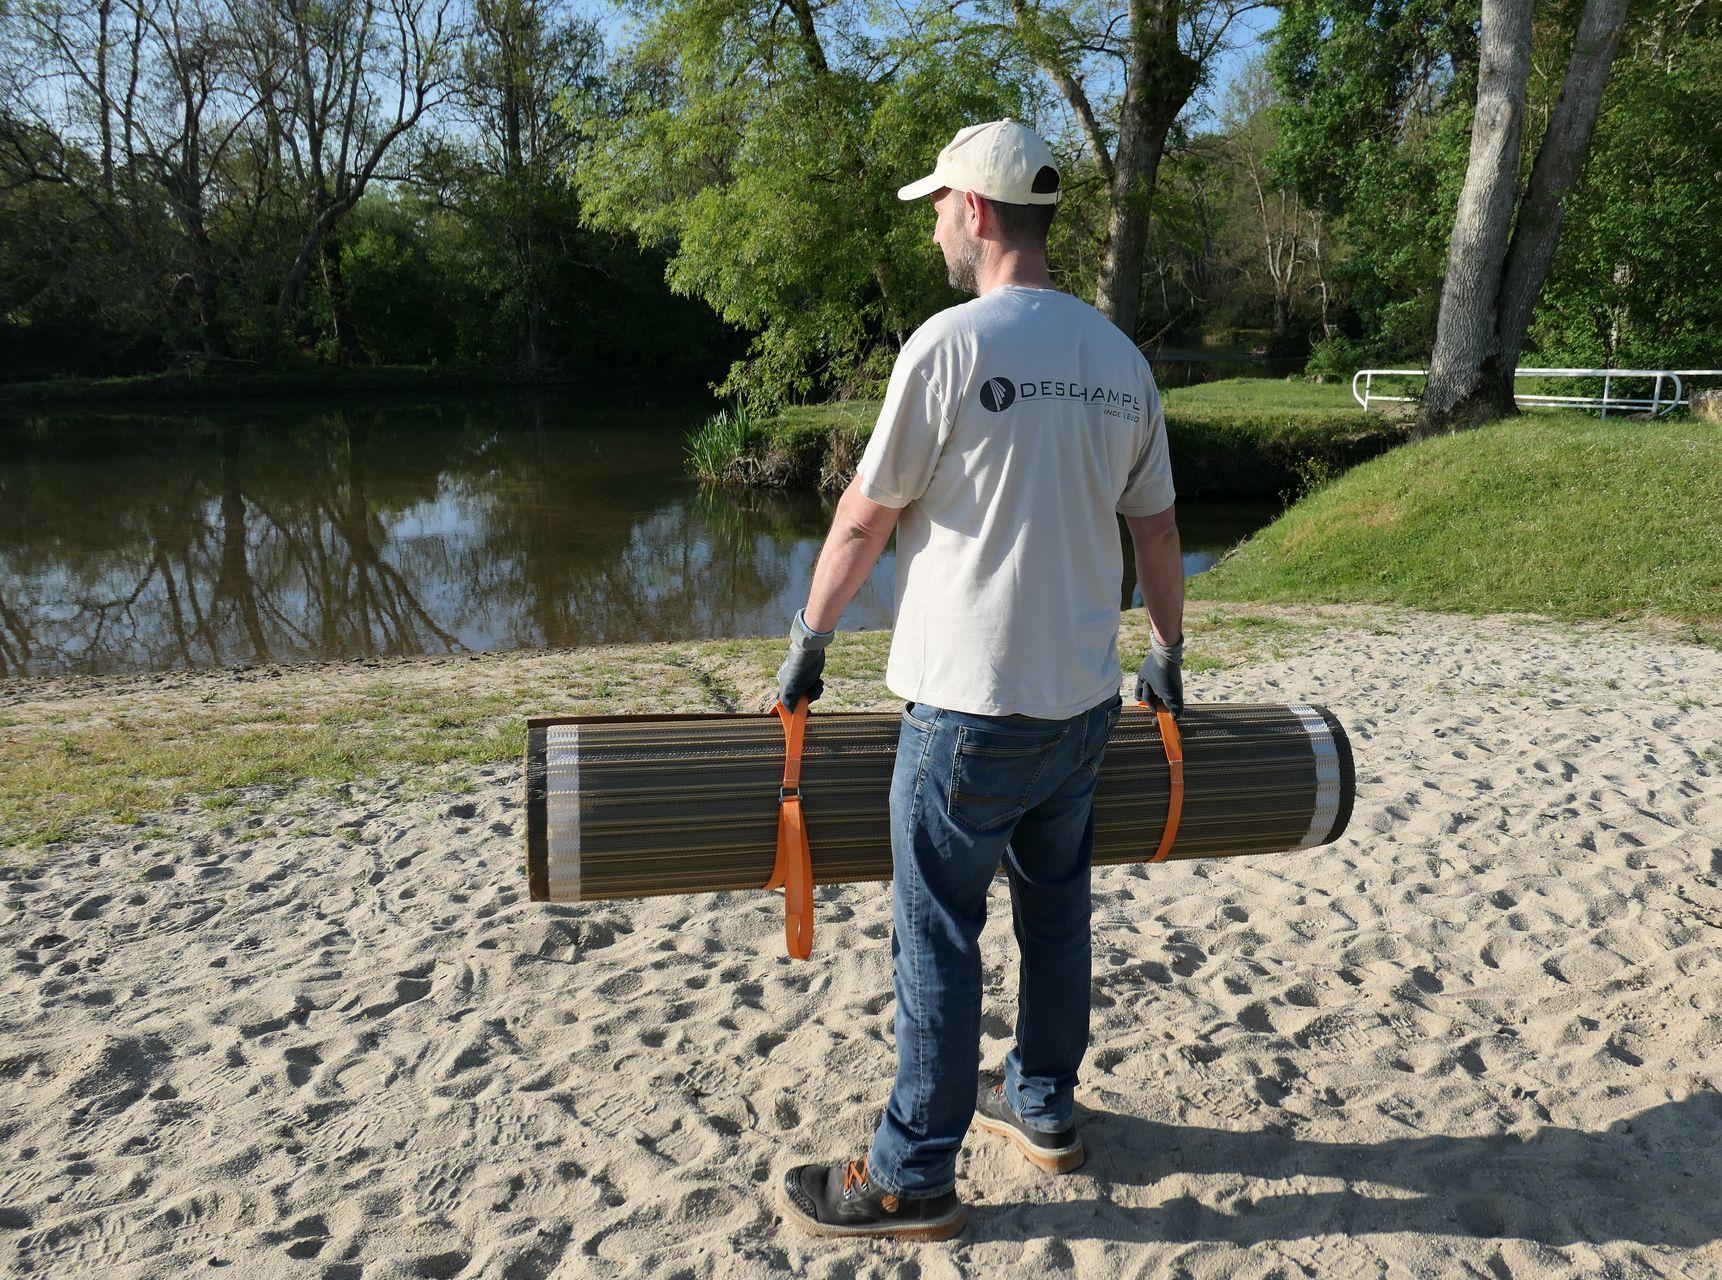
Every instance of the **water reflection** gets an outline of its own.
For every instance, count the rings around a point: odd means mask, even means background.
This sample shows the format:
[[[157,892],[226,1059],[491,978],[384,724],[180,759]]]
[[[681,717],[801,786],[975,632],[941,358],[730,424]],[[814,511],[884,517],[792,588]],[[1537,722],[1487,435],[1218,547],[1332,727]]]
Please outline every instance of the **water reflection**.
[[[808,494],[731,495],[704,491],[681,476],[682,432],[704,408],[622,411],[557,400],[507,398],[96,420],[46,416],[0,426],[0,676],[11,677],[778,633],[804,597],[830,507]],[[1258,507],[1183,511],[1187,569],[1194,572],[1272,514]],[[890,624],[890,553],[845,616],[845,626],[876,628]]]

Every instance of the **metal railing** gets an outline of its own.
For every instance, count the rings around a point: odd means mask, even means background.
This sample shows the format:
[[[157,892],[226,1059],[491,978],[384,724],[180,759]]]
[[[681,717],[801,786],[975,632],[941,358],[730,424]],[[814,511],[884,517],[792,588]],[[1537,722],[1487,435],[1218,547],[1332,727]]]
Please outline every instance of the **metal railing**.
[[[1514,393],[1518,404],[1597,409],[1606,417],[1609,411],[1648,411],[1652,417],[1661,416],[1689,402],[1683,379],[1701,377],[1722,378],[1722,370],[1652,370],[1519,367],[1514,377],[1587,377],[1604,379],[1601,396],[1562,396],[1536,392]],[[1387,395],[1373,392],[1372,386],[1374,377],[1427,377],[1427,369],[1362,369],[1354,374],[1351,385],[1353,397],[1367,411],[1373,402],[1414,403],[1418,397]],[[1613,382],[1618,379],[1650,379],[1653,383],[1650,396],[1626,396],[1613,394]]]

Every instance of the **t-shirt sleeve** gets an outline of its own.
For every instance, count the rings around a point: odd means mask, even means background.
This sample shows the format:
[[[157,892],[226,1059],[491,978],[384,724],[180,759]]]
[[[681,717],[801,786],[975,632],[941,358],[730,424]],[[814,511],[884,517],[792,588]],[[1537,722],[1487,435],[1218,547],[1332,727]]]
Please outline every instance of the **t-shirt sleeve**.
[[[1150,409],[1145,443],[1130,472],[1116,507],[1118,514],[1131,517],[1154,515],[1172,506],[1176,499],[1169,459],[1163,410],[1157,389],[1150,384],[1149,395]]]
[[[857,469],[860,493],[878,504],[900,509],[922,497],[929,485],[950,427],[945,405],[936,385],[938,374],[923,345],[911,338],[894,365],[878,420]]]

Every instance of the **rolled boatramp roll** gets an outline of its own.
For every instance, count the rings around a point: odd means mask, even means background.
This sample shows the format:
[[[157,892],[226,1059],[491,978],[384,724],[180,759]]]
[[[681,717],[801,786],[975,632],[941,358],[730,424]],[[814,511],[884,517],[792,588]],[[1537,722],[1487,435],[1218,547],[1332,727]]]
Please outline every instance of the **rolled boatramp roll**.
[[[775,715],[705,714],[533,718],[527,722],[527,875],[532,899],[563,903],[761,888],[773,874],[785,753],[784,729]],[[1339,722],[1323,707],[1303,705],[1192,704],[1180,717],[1183,781],[1181,813],[1167,860],[1283,853],[1329,844],[1343,834],[1352,810],[1355,782],[1350,744]],[[891,713],[817,712],[807,717],[799,783],[816,883],[883,881],[892,877],[888,798],[901,717]],[[1097,784],[1094,863],[1112,865],[1154,860],[1167,820],[1173,772],[1155,715],[1126,706],[1106,748]]]

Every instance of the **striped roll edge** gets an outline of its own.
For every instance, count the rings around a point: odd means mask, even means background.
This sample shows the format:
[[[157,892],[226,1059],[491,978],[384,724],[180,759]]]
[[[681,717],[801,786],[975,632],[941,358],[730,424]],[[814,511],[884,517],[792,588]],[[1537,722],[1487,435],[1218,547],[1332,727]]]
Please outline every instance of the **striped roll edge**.
[[[646,720],[657,722],[684,721],[732,721],[750,713],[698,712],[655,714],[615,714],[529,717],[526,722],[525,775],[525,796],[527,831],[527,872],[529,899],[533,901],[550,901],[550,882],[548,824],[548,764],[547,737],[549,728],[569,725],[625,723]],[[771,711],[758,714],[770,717]]]
[[[549,901],[549,887],[547,807],[547,773],[546,726],[542,720],[529,720],[526,734],[525,783],[527,874],[530,900]]]
[[[750,713],[700,712],[655,715],[621,714],[532,717],[527,720],[525,760],[527,874],[530,900],[550,901],[548,826],[547,730],[556,726],[631,722],[732,721]],[[1303,845],[1306,849],[1333,843],[1345,833],[1355,806],[1355,762],[1349,738],[1340,721],[1325,706],[1316,704],[1287,704],[1288,710],[1305,707],[1323,722],[1337,765],[1336,813],[1324,835]],[[1313,753],[1320,751],[1322,743],[1308,722]],[[833,712],[826,716],[891,714],[887,712]],[[770,717],[770,711],[757,714]]]
[[[1319,847],[1336,842],[1346,831],[1354,810],[1356,782],[1354,758],[1348,735],[1340,722],[1324,705],[1308,704],[1325,722],[1338,759],[1339,777],[1338,781],[1339,801],[1334,820],[1326,835],[1310,847]]]

